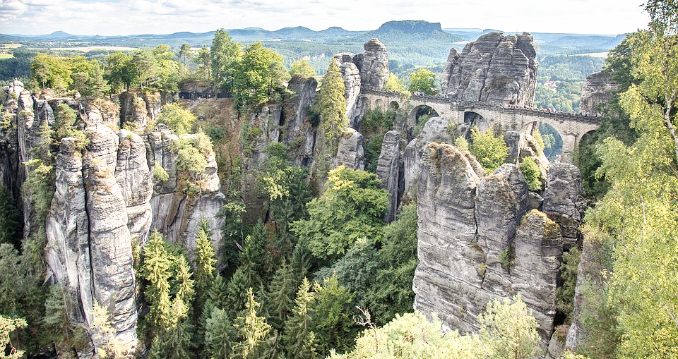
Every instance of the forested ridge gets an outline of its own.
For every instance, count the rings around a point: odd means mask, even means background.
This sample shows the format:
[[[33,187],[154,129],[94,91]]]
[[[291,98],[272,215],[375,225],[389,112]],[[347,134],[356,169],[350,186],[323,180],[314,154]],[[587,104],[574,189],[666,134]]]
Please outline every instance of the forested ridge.
[[[136,333],[140,343],[135,353],[118,341],[109,308],[94,302],[90,328],[70,315],[78,304],[62,286],[45,277],[46,221],[55,192],[57,158],[64,139],[84,154],[93,139],[77,107],[66,100],[54,108],[54,124],[42,126],[30,162],[25,163],[29,175],[20,189],[0,187],[0,330],[0,357],[77,357],[95,341],[99,358],[531,358],[546,355],[545,344],[536,329],[538,324],[520,296],[487,302],[476,333],[443,332],[441,320],[413,312],[412,281],[417,264],[417,198],[406,198],[400,209],[389,208],[389,194],[375,174],[383,137],[401,114],[398,110],[366,112],[361,127],[365,140],[365,171],[330,165],[340,139],[350,135],[342,75],[334,60],[319,77],[312,62],[302,59],[287,65],[281,55],[258,42],[243,46],[222,29],[215,31],[211,46],[193,52],[187,44],[175,52],[167,45],[127,53],[117,52],[98,59],[38,54],[31,58],[25,86],[41,96],[72,99],[106,114],[125,93],[145,97],[161,96],[163,105],[155,120],[142,126],[129,123],[116,126],[142,137],[163,126],[180,136],[170,147],[178,159],[177,185],[190,199],[204,192],[210,157],[215,159],[226,203],[217,214],[224,222],[217,239],[204,218],[190,248],[171,242],[156,229],[143,244],[134,243],[132,248],[139,319]],[[678,358],[678,135],[675,130],[678,92],[678,4],[672,0],[650,0],[644,6],[650,17],[650,28],[631,34],[612,51],[601,67],[619,87],[603,107],[601,128],[583,140],[574,160],[581,172],[588,199],[582,242],[564,256],[557,309],[567,314],[566,324],[580,326],[579,346],[563,352],[563,358]],[[266,130],[256,126],[265,111],[292,101],[288,83],[314,78],[321,83],[307,114],[317,132],[319,160],[308,166],[294,159],[303,143],[271,143],[259,158],[256,147]],[[557,90],[539,86],[537,105],[562,111],[575,111],[584,78],[602,65],[592,58],[543,57],[541,81],[560,81]],[[469,138],[457,137],[453,145],[470,153],[490,173],[504,162],[509,152],[501,135],[472,129]],[[403,93],[437,94],[440,73],[404,66],[403,72],[393,71],[384,88]],[[7,87],[0,126],[3,137],[16,130],[16,117],[29,115],[10,112],[18,96]],[[212,95],[225,94],[211,109],[209,100],[181,100],[173,94],[193,85]],[[542,188],[544,179],[536,163],[525,160],[519,166],[532,191]],[[152,170],[154,180],[164,184],[170,178],[167,170],[157,163]],[[31,235],[22,233],[25,212],[30,211]],[[534,133],[542,149],[551,138]],[[398,213],[392,223],[385,220],[390,210]]]

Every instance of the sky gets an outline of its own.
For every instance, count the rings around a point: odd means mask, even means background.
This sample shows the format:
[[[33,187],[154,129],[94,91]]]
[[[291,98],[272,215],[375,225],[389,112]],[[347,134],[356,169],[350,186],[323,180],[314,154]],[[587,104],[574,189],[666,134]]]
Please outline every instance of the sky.
[[[219,28],[234,29],[253,27],[275,30],[285,27],[305,26],[317,31],[336,25],[348,30],[372,30],[389,20],[422,20],[441,23],[443,28],[470,28],[493,29],[509,32],[523,31],[592,34],[623,34],[647,27],[648,17],[641,7],[643,0],[425,0],[0,0],[0,34],[47,34],[58,31],[81,35],[165,34],[184,31],[197,32],[208,32]]]

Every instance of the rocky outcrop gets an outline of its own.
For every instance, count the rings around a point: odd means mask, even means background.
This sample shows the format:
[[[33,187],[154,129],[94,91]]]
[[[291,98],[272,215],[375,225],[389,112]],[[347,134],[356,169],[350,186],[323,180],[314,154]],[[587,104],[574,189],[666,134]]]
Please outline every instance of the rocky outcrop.
[[[348,168],[364,170],[365,166],[363,143],[363,136],[359,132],[349,129],[342,137],[339,142],[337,153],[335,160],[335,166],[343,165]]]
[[[45,252],[49,278],[55,283],[60,283],[77,301],[78,305],[73,308],[73,319],[86,323],[87,329],[92,323],[91,310],[95,302],[108,309],[118,339],[133,351],[137,344],[136,332],[137,314],[135,299],[135,278],[133,268],[132,245],[128,224],[127,205],[114,173],[117,161],[118,136],[106,126],[101,126],[96,129],[89,129],[87,134],[91,141],[83,157],[75,138],[63,138],[57,159],[55,193],[46,223],[47,244]]]
[[[363,87],[378,90],[382,90],[385,83],[389,76],[388,52],[384,44],[377,39],[373,38],[364,44],[364,54],[360,59],[360,66],[358,67],[360,70],[361,83]]]
[[[128,91],[120,94],[119,98],[120,104],[120,122],[122,126],[128,125],[135,129],[142,129],[146,127],[150,118],[148,109],[147,108],[147,104],[142,97],[138,96],[136,92],[132,91]]]
[[[555,314],[555,295],[563,244],[558,225],[541,212],[534,210],[525,215],[528,199],[525,179],[515,165],[505,164],[491,175],[477,172],[466,154],[451,145],[430,143],[421,164],[418,180],[419,255],[420,263],[416,271],[413,286],[415,293],[415,309],[428,313],[435,312],[448,327],[466,332],[477,330],[479,325],[476,319],[489,300],[520,294],[538,320],[540,334],[545,341],[551,336]]]
[[[385,134],[382,142],[382,146],[376,169],[376,177],[381,180],[381,186],[389,192],[389,209],[384,219],[387,223],[394,220],[398,205],[400,177],[400,168],[401,164],[400,157],[400,136],[399,132],[395,130],[391,130]]]
[[[580,102],[580,110],[582,114],[596,115],[601,115],[601,111],[599,111],[599,106],[602,105],[607,104],[612,94],[617,91],[618,85],[611,80],[609,72],[601,71],[587,76],[586,81],[582,89],[582,94]]]
[[[123,129],[119,131],[119,145],[115,170],[115,176],[126,204],[126,210],[128,217],[127,225],[132,239],[141,245],[145,243],[151,228],[152,214],[150,202],[153,191],[153,183],[146,156],[146,144],[139,135]]]
[[[580,237],[579,227],[583,219],[584,211],[586,207],[580,172],[576,166],[564,163],[555,163],[549,168],[547,180],[548,184],[543,194],[543,211],[559,224],[564,238],[568,247],[573,245],[579,241]]]
[[[148,159],[148,164],[151,169],[156,165],[161,165],[168,175],[168,179],[164,182],[154,178],[154,190],[150,203],[152,215],[151,228],[157,228],[171,243],[181,243],[191,253],[195,245],[196,236],[199,230],[199,225],[203,218],[207,221],[212,234],[213,244],[218,253],[221,247],[220,239],[223,219],[216,215],[226,202],[225,197],[220,190],[220,184],[217,172],[217,164],[213,153],[207,157],[207,167],[202,177],[199,194],[186,194],[186,188],[182,188],[178,166],[178,154],[171,149],[172,145],[181,139],[169,129],[163,128],[148,135],[149,148]],[[195,135],[182,135],[184,140],[191,140]]]
[[[501,106],[514,105],[532,107],[536,88],[536,77],[538,64],[531,34],[524,33],[519,35],[503,35],[499,33],[489,33],[466,45],[460,54],[455,48],[449,53],[442,80],[442,93],[455,98],[459,101],[479,101]]]
[[[346,109],[346,115],[349,120],[349,127],[353,127],[356,119],[357,113],[361,109],[356,107],[361,89],[361,72],[353,61],[357,57],[350,53],[341,53],[334,56],[334,58],[341,72],[344,83],[345,91]]]
[[[288,85],[288,89],[292,91],[293,95],[285,103],[285,130],[283,134],[285,143],[293,154],[291,162],[295,165],[309,165],[312,160],[315,143],[315,132],[312,125],[309,120],[308,111],[311,106],[316,90],[318,84],[316,80],[312,78],[303,78],[298,76],[292,78]]]

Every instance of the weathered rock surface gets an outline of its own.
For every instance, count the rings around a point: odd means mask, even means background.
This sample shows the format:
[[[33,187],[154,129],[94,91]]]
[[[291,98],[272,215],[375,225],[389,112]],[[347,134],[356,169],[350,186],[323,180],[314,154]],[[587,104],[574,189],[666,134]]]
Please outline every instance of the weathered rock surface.
[[[149,149],[148,157],[149,169],[157,164],[162,166],[169,176],[168,180],[163,182],[155,179],[154,189],[150,204],[152,215],[152,221],[151,228],[157,229],[164,234],[168,241],[175,243],[182,243],[188,250],[190,254],[195,246],[195,239],[199,229],[199,225],[203,217],[207,220],[212,234],[213,244],[218,253],[221,247],[220,241],[223,219],[217,216],[218,212],[225,203],[225,196],[221,193],[216,160],[213,153],[207,157],[207,166],[201,182],[201,192],[197,195],[188,195],[179,183],[178,156],[171,148],[172,144],[179,141],[179,137],[168,129],[162,129],[148,135]],[[182,135],[182,138],[189,139],[196,135]]]
[[[141,244],[145,243],[151,227],[152,215],[150,202],[153,192],[153,183],[146,156],[146,144],[139,135],[133,133],[123,129],[118,132],[119,144],[115,174],[119,186],[125,201],[128,218],[128,227],[132,239]]]
[[[568,245],[570,246],[576,243],[580,236],[579,227],[581,223],[586,205],[581,179],[580,171],[576,166],[564,163],[555,163],[551,167],[548,173],[547,186],[543,195],[543,211],[551,218],[560,225],[563,237]]]
[[[307,79],[299,77],[294,77],[289,81],[288,88],[294,93],[285,103],[286,112],[285,116],[286,120],[286,132],[283,134],[285,143],[293,152],[292,161],[293,165],[304,165],[308,166],[312,160],[315,143],[315,132],[308,118],[308,109],[310,108],[318,84],[316,80],[312,78]]]
[[[437,313],[446,326],[466,332],[478,330],[477,315],[483,312],[487,301],[520,294],[537,319],[542,339],[546,342],[552,333],[555,314],[555,296],[563,245],[559,225],[535,209],[525,214],[529,207],[529,196],[525,179],[516,165],[506,163],[490,175],[480,172],[465,153],[450,145],[429,143],[421,157],[417,184],[418,192],[419,243],[418,254],[420,262],[415,273],[413,288],[416,294],[414,308],[427,313]]]
[[[460,54],[455,48],[451,50],[444,71],[442,82],[443,93],[453,97],[460,101],[479,101],[497,105],[522,105],[529,107],[533,106],[536,87],[536,76],[538,64],[531,34],[524,33],[519,35],[503,35],[499,33],[489,33],[466,45]]]
[[[342,137],[339,142],[337,153],[335,160],[335,166],[343,165],[348,168],[364,170],[365,166],[363,143],[363,136],[358,132],[350,129]]]
[[[395,130],[391,130],[385,134],[382,142],[382,146],[376,169],[376,177],[381,180],[381,186],[389,191],[389,210],[384,219],[387,223],[394,220],[398,205],[400,173],[400,136],[399,132]]]
[[[586,81],[582,89],[582,94],[580,102],[580,107],[581,113],[590,115],[601,114],[598,107],[602,104],[607,104],[613,92],[617,91],[618,85],[611,80],[609,73],[601,71],[587,76]]]
[[[389,76],[388,56],[388,52],[384,44],[377,39],[373,38],[364,44],[365,51],[359,67],[362,86],[373,89],[381,90]]]
[[[354,56],[350,53],[341,53],[334,56],[334,58],[341,72],[345,88],[346,111],[346,115],[349,120],[349,127],[354,127],[354,122],[357,115],[356,112],[360,110],[356,107],[361,89],[361,72],[353,61]]]

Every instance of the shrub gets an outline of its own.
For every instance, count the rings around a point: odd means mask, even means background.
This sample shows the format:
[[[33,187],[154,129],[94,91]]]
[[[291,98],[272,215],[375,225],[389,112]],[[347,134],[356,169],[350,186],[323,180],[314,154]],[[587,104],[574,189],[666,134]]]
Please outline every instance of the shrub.
[[[481,133],[479,131],[476,127],[471,130],[471,136],[472,142],[469,147],[470,152],[474,155],[479,162],[488,172],[492,172],[502,164],[508,155],[508,148],[505,143],[503,135],[495,136],[491,129]]]
[[[543,178],[542,173],[533,157],[528,157],[523,159],[520,165],[520,169],[524,176],[528,185],[529,191],[540,191],[543,187]]]
[[[168,181],[169,177],[169,176],[165,169],[163,168],[161,164],[156,161],[153,170],[153,177],[162,182]]]

